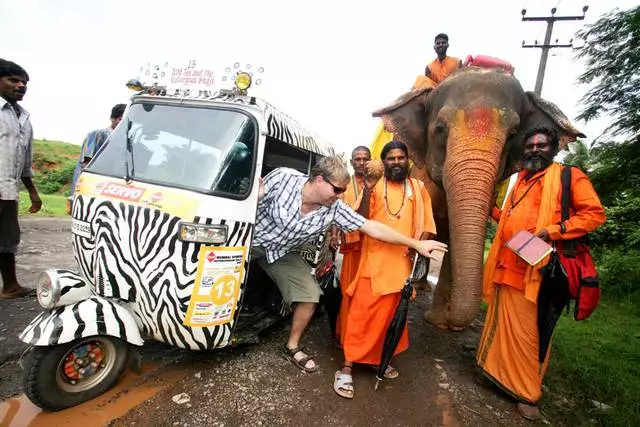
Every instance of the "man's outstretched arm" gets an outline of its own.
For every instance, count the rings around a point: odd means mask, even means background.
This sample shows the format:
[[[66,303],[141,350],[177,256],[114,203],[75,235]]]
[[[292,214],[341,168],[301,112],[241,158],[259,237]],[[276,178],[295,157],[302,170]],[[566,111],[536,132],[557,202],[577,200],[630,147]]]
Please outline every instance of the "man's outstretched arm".
[[[373,238],[389,243],[407,246],[415,250],[422,255],[431,258],[431,252],[434,250],[438,250],[447,251],[447,245],[441,242],[430,240],[417,240],[404,235],[398,232],[392,228],[382,223],[372,220],[366,220],[359,230]]]

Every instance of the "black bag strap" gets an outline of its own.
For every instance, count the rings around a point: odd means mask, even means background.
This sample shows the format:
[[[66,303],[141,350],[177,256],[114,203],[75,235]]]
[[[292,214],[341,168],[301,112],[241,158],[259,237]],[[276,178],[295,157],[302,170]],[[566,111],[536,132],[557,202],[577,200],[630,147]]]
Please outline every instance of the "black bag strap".
[[[564,222],[570,218],[571,194],[571,172],[572,167],[568,165],[564,165],[561,174],[561,221],[560,225],[562,234],[565,230],[565,226]],[[561,245],[565,256],[571,257],[575,256],[575,245],[578,239],[572,240],[563,240]]]
[[[565,165],[562,170],[561,175],[561,184],[562,188],[561,197],[561,221],[563,222],[569,219],[570,215],[571,193],[571,166]]]

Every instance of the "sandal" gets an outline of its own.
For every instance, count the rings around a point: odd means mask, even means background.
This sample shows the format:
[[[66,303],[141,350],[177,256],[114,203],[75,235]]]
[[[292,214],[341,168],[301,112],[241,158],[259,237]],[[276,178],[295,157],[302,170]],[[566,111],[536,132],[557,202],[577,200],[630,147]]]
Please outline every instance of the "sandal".
[[[300,346],[293,349],[289,349],[285,343],[284,350],[284,357],[290,361],[300,369],[307,373],[312,373],[318,370],[318,365],[314,363],[314,368],[307,368],[306,365],[308,361],[313,361],[313,357],[306,355],[303,351],[304,347]],[[297,360],[294,356],[298,353],[302,353],[303,357]]]
[[[384,374],[384,378],[387,379],[395,379],[399,377],[399,372],[393,367],[389,365],[386,369]],[[377,371],[379,366],[371,365],[374,370]]]
[[[9,293],[0,292],[0,300],[6,300],[37,295],[36,289],[33,289],[21,287],[17,290]]]
[[[517,403],[517,408],[521,416],[526,419],[532,421],[537,421],[541,419],[539,408],[537,405],[534,405],[522,403]]]
[[[344,373],[340,370],[335,372],[334,379],[334,383],[333,387],[335,392],[340,396],[347,399],[353,399],[354,395],[354,391],[353,380],[352,375]]]

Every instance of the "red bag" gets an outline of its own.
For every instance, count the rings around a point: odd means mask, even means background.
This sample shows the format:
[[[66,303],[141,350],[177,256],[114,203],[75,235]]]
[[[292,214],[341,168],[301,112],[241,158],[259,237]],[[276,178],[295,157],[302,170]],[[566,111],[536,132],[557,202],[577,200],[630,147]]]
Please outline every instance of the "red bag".
[[[560,263],[567,278],[570,298],[575,300],[574,319],[578,321],[588,318],[597,307],[599,303],[601,292],[599,285],[599,277],[587,245],[583,239],[561,241],[558,245],[557,250]],[[571,166],[565,166],[562,171],[561,179],[562,185],[561,203],[562,207],[562,222],[566,221],[569,217],[571,173]]]

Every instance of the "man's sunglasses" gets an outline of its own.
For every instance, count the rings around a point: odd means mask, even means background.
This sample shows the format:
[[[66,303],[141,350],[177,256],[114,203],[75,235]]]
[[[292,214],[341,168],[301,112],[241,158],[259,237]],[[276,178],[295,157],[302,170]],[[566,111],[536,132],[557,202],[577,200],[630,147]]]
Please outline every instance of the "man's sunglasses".
[[[333,184],[327,177],[323,175],[322,178],[332,187],[335,194],[338,195],[344,193],[347,189],[344,187],[339,187]]]

